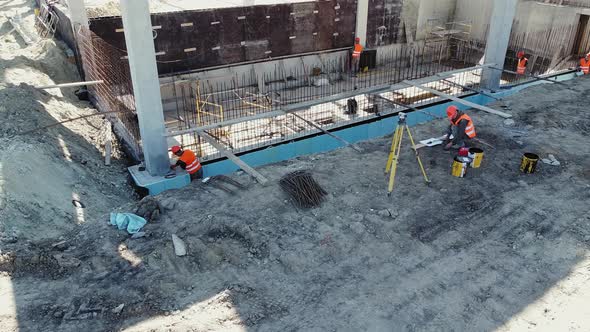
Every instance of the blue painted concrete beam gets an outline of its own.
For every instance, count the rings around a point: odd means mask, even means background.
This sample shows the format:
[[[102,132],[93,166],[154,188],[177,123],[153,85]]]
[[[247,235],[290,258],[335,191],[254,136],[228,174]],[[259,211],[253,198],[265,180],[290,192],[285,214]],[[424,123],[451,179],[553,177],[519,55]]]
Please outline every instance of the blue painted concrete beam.
[[[342,143],[327,135],[323,134],[280,144],[263,149],[240,155],[240,159],[253,167],[257,167],[295,158],[299,156],[330,151],[339,148],[343,147]],[[334,131],[332,132],[351,143],[377,138],[392,134],[397,127],[398,117],[394,116]],[[152,177],[146,172],[140,172],[137,166],[132,166],[129,170],[137,185],[148,189],[150,194],[154,195],[166,190],[180,188],[190,184],[190,177],[186,172],[179,170],[176,178],[168,179],[161,177]],[[240,170],[238,166],[228,159],[203,165],[204,175],[206,177],[231,173]],[[450,101],[445,103],[440,103],[424,109],[424,111],[442,119],[446,119],[446,108],[452,104],[464,111],[470,107]],[[409,112],[407,119],[408,126],[413,126],[437,119],[432,116],[422,112]],[[506,97],[516,93],[527,87],[549,82],[543,81],[536,81],[498,92],[492,95],[499,97]],[[483,95],[475,94],[463,99],[482,105],[495,101],[494,99]],[[568,80],[575,77],[575,72],[557,76],[558,81]]]

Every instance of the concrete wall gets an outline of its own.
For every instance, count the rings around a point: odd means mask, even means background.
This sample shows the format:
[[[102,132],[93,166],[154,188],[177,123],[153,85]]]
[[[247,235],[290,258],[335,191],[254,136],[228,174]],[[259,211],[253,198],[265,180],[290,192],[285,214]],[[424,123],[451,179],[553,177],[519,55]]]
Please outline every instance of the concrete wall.
[[[518,33],[540,31],[548,30],[552,27],[577,24],[579,14],[590,15],[590,9],[586,8],[566,6],[559,6],[532,1],[519,1],[513,32]],[[487,0],[456,0],[455,20],[460,21],[473,21],[472,34],[473,39],[485,40],[489,23],[489,18],[491,14],[493,6],[493,1]]]
[[[387,45],[406,42],[406,36],[404,29],[402,18],[402,12],[403,0],[369,0],[369,4],[367,28],[367,37],[366,46],[370,48]]]
[[[457,0],[421,0],[417,18],[416,39],[420,40],[428,37],[430,30],[433,25],[437,25],[442,26],[446,23],[454,20],[454,16]]]
[[[225,8],[152,14],[152,18],[159,71],[159,75],[189,71],[207,67],[266,59],[271,59],[275,57],[349,47],[353,45],[356,14],[356,4],[354,0],[330,0],[274,5]],[[117,48],[125,49],[124,36],[120,17],[102,17],[90,20],[90,27],[93,32]]]

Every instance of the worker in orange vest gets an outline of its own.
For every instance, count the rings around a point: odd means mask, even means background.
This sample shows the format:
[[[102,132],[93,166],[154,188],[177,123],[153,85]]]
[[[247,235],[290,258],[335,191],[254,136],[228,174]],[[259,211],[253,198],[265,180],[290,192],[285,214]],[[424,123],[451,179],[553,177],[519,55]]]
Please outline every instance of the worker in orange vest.
[[[452,105],[447,108],[447,116],[450,122],[449,128],[447,132],[447,140],[444,149],[449,150],[452,148],[457,149],[466,145],[464,141],[476,137],[475,127],[471,118],[466,114],[458,110],[456,106]]]
[[[355,73],[358,71],[359,67],[360,57],[363,50],[363,46],[361,45],[360,44],[360,38],[356,37],[358,38],[355,38],[355,42],[354,47],[352,53],[352,59],[351,63],[353,72]]]
[[[526,67],[528,63],[528,58],[525,57],[525,52],[523,51],[519,51],[517,54],[518,60],[517,69],[517,73],[521,75],[524,75],[526,70]]]
[[[178,159],[176,163],[170,166],[171,169],[174,169],[179,166],[183,169],[185,169],[189,174],[192,180],[204,177],[203,174],[202,166],[199,161],[194,152],[190,150],[184,150],[179,146],[173,146],[171,149],[172,153],[178,157]]]
[[[587,53],[584,57],[580,59],[580,69],[584,75],[590,74],[590,53]]]

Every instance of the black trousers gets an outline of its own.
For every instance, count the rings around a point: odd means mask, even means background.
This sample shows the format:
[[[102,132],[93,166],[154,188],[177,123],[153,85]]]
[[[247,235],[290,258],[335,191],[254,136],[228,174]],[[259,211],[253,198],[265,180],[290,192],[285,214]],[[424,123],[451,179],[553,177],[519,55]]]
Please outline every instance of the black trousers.
[[[204,178],[203,177],[203,168],[200,168],[198,171],[192,174],[190,174],[191,181],[198,179]]]

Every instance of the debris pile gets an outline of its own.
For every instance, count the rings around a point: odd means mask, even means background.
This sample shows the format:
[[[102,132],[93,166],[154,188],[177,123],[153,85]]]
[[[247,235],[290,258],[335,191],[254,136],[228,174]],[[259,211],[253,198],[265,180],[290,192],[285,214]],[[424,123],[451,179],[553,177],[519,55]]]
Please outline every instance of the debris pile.
[[[318,206],[323,201],[324,197],[327,193],[313,178],[311,174],[307,171],[295,171],[284,176],[280,181],[280,186],[300,207],[307,208]]]

